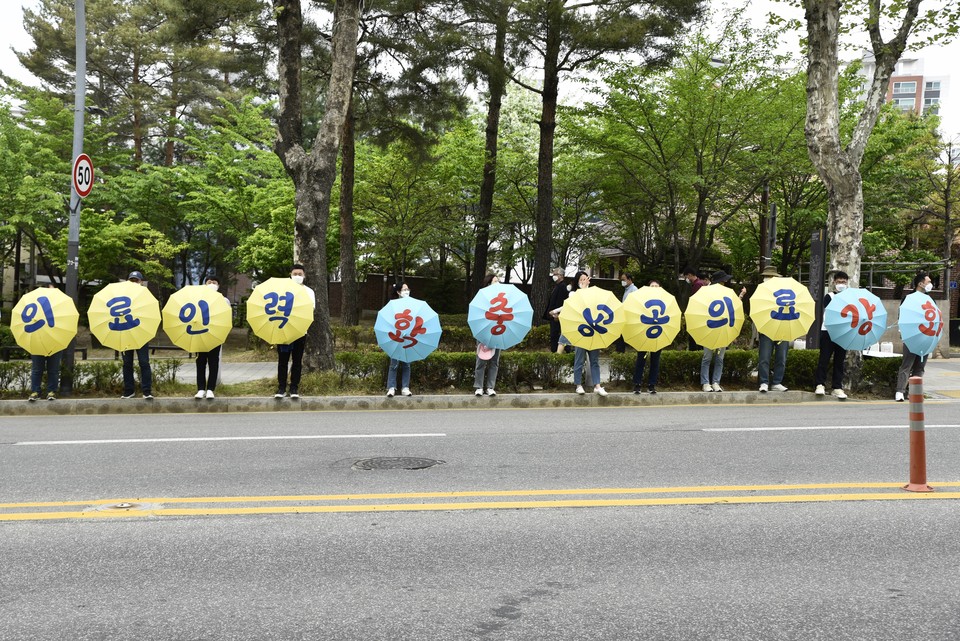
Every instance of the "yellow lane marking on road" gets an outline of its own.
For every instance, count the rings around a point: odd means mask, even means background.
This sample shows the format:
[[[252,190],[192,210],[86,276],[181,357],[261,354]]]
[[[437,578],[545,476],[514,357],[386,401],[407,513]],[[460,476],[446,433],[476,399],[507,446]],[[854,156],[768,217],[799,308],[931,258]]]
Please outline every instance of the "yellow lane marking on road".
[[[571,489],[506,490],[352,494],[251,496],[197,497],[152,497],[100,499],[83,501],[0,503],[0,508],[92,506],[112,505],[119,503],[142,503],[165,504],[317,501],[347,501],[438,498],[523,497],[567,495],[651,494],[684,493],[815,490],[848,489],[886,489],[901,488],[905,483],[875,482],[859,483],[789,484],[702,486],[693,486],[638,488],[593,488]],[[960,482],[944,482],[934,484],[938,487],[960,487]]]
[[[381,512],[488,510],[492,509],[569,508],[658,506],[831,502],[960,499],[960,492],[903,493],[826,494],[745,496],[677,497],[673,498],[568,500],[403,504],[332,505],[318,506],[266,506],[239,508],[164,508],[145,510],[131,510],[78,512],[49,512],[0,514],[0,521],[19,521],[65,519],[106,519],[138,517],[294,514]]]
[[[84,501],[1,503],[0,509],[87,507],[85,511],[29,511],[0,513],[0,521],[39,520],[63,518],[121,518],[133,516],[172,516],[230,514],[266,514],[346,512],[582,507],[608,507],[758,503],[778,503],[914,499],[918,498],[941,499],[960,498],[960,492],[908,493],[900,491],[903,483],[848,483],[769,485],[691,486],[654,488],[608,488],[394,493],[266,496],[101,499]],[[373,504],[356,502],[426,499],[517,498],[570,495],[581,496],[675,494],[679,493],[699,496],[641,498],[540,500]],[[353,502],[353,505],[273,505],[214,507],[218,505],[253,502],[264,504],[278,503]],[[801,490],[898,490],[894,492],[811,494],[782,494]],[[158,507],[138,510],[140,504],[163,506],[182,504],[203,504],[207,507],[189,508]],[[778,494],[710,496],[710,494],[737,492],[778,492]],[[935,483],[936,488],[959,488],[960,482]],[[122,504],[131,504],[131,508],[118,508]],[[105,511],[104,506],[115,506]]]

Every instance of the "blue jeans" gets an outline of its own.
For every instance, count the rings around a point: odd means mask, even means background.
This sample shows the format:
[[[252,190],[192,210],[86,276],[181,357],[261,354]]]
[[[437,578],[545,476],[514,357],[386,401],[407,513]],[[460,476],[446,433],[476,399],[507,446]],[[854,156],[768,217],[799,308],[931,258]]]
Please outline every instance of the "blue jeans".
[[[47,391],[57,393],[59,388],[60,362],[64,351],[60,351],[48,356],[31,355],[31,391],[40,395],[42,388],[42,378],[45,370],[47,375]]]
[[[715,350],[708,348],[703,348],[703,352],[701,361],[700,378],[701,385],[712,383],[719,384],[722,376],[725,352],[726,348],[722,348]],[[713,361],[713,374],[711,378],[711,361]]]
[[[589,355],[591,379],[594,385],[600,385],[599,350],[587,350],[583,348],[575,347],[574,372],[574,385],[581,385],[583,374],[583,369],[587,355]]]
[[[499,365],[499,359],[501,350],[496,349],[493,356],[488,360],[484,360],[477,357],[476,361],[474,387],[477,389],[484,389],[484,374],[486,374],[486,389],[493,389],[495,388]]]
[[[759,355],[758,374],[759,384],[779,385],[784,377],[787,354],[789,347],[789,341],[774,341],[761,333],[759,337]],[[770,376],[770,365],[771,355],[774,359],[772,380]]]
[[[387,388],[397,388],[397,369],[400,368],[401,372],[401,379],[402,383],[401,388],[408,388],[410,381],[410,364],[391,358],[388,372],[387,383]]]
[[[648,383],[648,388],[653,389],[657,385],[659,373],[661,353],[662,349],[654,352],[650,352],[650,367]],[[636,358],[633,379],[633,383],[636,387],[642,384],[647,352],[638,352]]]
[[[139,363],[141,378],[141,388],[144,395],[150,394],[152,387],[152,374],[149,359],[149,344],[146,344],[140,348],[135,350],[129,350],[121,352],[122,360],[123,384],[123,392],[125,396],[133,395],[135,388],[133,359],[135,352]]]

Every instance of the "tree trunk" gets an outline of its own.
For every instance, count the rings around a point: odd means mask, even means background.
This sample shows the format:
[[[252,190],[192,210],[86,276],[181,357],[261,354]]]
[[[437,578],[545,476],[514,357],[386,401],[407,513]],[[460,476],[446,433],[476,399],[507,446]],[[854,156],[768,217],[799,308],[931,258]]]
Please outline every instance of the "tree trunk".
[[[314,320],[307,335],[303,362],[308,371],[334,369],[333,343],[330,325],[326,236],[329,221],[331,192],[336,172],[336,162],[350,100],[356,59],[360,0],[339,0],[334,9],[331,51],[331,73],[325,101],[326,108],[309,156],[302,147],[301,51],[302,17],[300,0],[273,0],[277,19],[280,50],[278,69],[280,80],[280,110],[275,150],[294,183],[296,208],[294,250],[294,259],[304,265],[307,283],[315,289],[316,301]]]
[[[532,290],[532,304],[535,311],[534,318],[536,324],[542,324],[542,311],[546,309],[551,289],[549,277],[553,245],[553,162],[558,92],[558,63],[561,40],[559,19],[563,9],[560,0],[550,0],[547,9],[547,26],[541,118],[538,123],[540,132],[539,145],[535,248]]]
[[[339,208],[340,212],[340,263],[341,285],[341,324],[349,326],[359,325],[359,297],[357,277],[355,249],[353,196],[355,180],[355,117],[352,99],[351,98],[345,123],[341,153],[341,184]]]
[[[503,12],[503,19],[497,21],[493,68],[488,71],[488,86],[490,94],[486,123],[485,160],[479,198],[479,210],[477,215],[473,278],[471,294],[480,289],[487,270],[490,220],[492,213],[496,179],[496,163],[497,159],[499,126],[502,101],[506,86],[505,68],[506,12]],[[507,264],[504,268],[509,272],[513,265]]]

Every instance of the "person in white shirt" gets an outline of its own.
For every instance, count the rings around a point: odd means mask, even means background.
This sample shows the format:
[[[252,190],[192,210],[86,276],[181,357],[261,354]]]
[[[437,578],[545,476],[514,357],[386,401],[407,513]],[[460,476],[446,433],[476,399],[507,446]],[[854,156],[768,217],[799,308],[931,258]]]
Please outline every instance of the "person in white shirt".
[[[278,345],[278,388],[274,398],[282,398],[287,395],[287,386],[288,364],[292,357],[289,373],[290,384],[289,389],[289,398],[294,399],[299,398],[299,386],[301,378],[302,361],[306,338],[305,335],[287,345]],[[303,285],[305,278],[305,272],[302,264],[293,264],[289,277],[296,283]],[[315,292],[308,286],[304,285],[314,307],[316,306],[316,299]]]

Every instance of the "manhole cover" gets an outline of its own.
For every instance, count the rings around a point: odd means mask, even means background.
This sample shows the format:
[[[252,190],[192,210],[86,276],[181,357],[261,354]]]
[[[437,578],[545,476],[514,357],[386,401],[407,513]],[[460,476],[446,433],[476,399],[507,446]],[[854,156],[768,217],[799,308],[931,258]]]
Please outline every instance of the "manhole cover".
[[[411,457],[378,457],[358,460],[353,464],[353,468],[359,470],[395,470],[399,469],[412,470],[424,469],[445,463],[445,461],[425,458]]]

